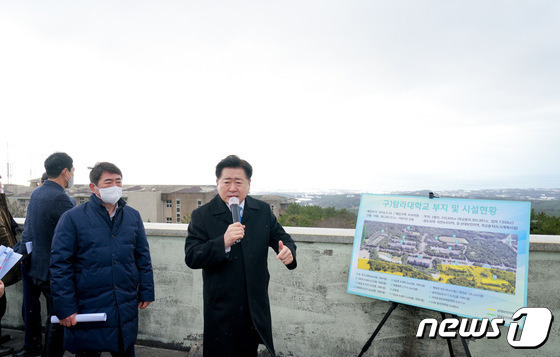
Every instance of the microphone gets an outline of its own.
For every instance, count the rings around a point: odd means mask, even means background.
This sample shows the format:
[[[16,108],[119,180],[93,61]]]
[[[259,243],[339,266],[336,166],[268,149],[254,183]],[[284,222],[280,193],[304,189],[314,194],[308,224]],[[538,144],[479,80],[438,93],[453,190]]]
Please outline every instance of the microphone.
[[[237,197],[230,197],[229,202],[230,208],[232,213],[233,223],[240,222],[239,211],[239,201]]]
[[[240,222],[239,209],[239,201],[237,197],[230,197],[229,201],[230,209],[232,213],[233,224],[234,223]],[[241,239],[237,239],[235,243],[240,243]]]

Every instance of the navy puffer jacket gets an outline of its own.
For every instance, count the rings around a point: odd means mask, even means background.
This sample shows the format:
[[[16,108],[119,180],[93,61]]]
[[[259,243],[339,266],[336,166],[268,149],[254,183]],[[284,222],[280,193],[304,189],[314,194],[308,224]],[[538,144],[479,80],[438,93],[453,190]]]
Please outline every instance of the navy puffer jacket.
[[[60,320],[76,313],[107,313],[107,322],[78,323],[75,327],[65,329],[65,348],[73,353],[80,351],[119,351],[119,347],[126,349],[135,342],[138,329],[138,301],[154,301],[154,290],[153,275],[148,243],[141,217],[138,211],[126,205],[124,200],[119,200],[116,214],[112,220],[99,198],[93,194],[89,201],[63,214],[55,230],[52,246],[51,265],[51,291],[54,301],[55,313]],[[119,345],[119,334],[122,334],[122,345]]]

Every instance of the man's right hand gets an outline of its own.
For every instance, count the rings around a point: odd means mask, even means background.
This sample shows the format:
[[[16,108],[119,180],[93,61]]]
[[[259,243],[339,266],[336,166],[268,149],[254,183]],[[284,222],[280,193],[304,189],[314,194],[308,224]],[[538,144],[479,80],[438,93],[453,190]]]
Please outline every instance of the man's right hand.
[[[65,327],[71,327],[76,325],[77,324],[76,317],[77,313],[75,313],[61,320],[59,320],[60,324],[61,325]]]
[[[235,244],[236,241],[243,238],[245,231],[244,233],[245,226],[238,222],[237,222],[228,226],[228,228],[224,235],[224,240],[225,248],[231,247],[231,246]]]

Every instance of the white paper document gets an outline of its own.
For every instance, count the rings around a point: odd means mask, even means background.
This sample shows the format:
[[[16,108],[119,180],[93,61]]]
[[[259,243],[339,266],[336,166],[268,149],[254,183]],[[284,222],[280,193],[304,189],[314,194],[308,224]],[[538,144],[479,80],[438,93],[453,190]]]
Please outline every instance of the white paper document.
[[[33,244],[30,240],[30,242],[26,242],[25,244],[26,248],[28,254],[31,254],[32,252]]]
[[[86,314],[77,314],[76,316],[76,320],[78,323],[83,322],[95,322],[106,321],[107,319],[107,314],[105,313],[88,313]],[[59,318],[58,320],[57,316],[53,315],[52,317],[51,315],[51,323],[59,323]]]
[[[0,281],[4,277],[9,270],[21,259],[22,255],[18,253],[14,252],[12,248],[0,245]]]

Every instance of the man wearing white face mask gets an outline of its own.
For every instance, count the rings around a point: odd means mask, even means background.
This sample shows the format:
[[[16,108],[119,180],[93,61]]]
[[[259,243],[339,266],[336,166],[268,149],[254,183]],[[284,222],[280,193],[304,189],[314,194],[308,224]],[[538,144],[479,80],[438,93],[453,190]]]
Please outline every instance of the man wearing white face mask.
[[[61,217],[53,238],[51,265],[51,285],[55,312],[62,326],[73,327],[65,329],[64,340],[64,347],[78,357],[100,356],[105,350],[115,356],[134,356],[134,344],[138,330],[138,309],[145,309],[154,299],[154,287],[152,267],[148,243],[141,217],[138,211],[126,205],[126,201],[122,199],[122,174],[120,169],[112,163],[102,162],[95,165],[90,174],[90,187],[92,194],[89,201],[67,212]],[[76,323],[76,314],[106,313],[107,319],[103,322]]]

